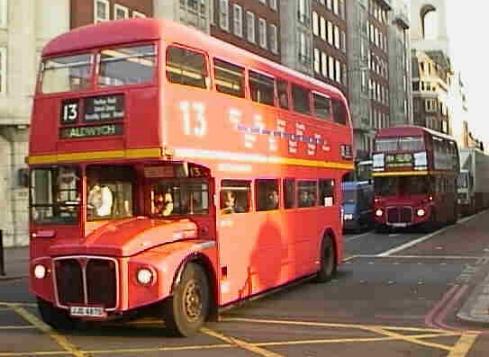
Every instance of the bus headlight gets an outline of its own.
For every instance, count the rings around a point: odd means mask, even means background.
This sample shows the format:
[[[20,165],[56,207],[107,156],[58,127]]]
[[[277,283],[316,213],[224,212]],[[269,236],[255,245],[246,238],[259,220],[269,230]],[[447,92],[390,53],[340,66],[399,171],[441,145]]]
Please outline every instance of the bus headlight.
[[[378,217],[382,217],[383,215],[383,210],[381,209],[377,209],[375,213],[376,216]]]
[[[46,267],[40,264],[36,265],[35,264],[34,271],[34,276],[38,279],[44,279],[46,276],[47,271]]]
[[[418,209],[416,213],[418,217],[423,217],[426,213],[427,212],[423,209]]]
[[[153,273],[150,269],[146,268],[140,268],[137,272],[137,281],[142,285],[148,285],[152,283],[153,279]]]

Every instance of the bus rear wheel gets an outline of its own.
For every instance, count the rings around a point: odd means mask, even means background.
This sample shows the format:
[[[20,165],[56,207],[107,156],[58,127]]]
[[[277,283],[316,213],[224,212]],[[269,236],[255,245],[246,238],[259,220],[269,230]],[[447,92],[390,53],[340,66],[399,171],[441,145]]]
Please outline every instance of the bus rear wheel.
[[[202,327],[208,316],[210,305],[210,293],[209,284],[206,273],[200,265],[193,263],[189,263],[185,267],[180,280],[174,291],[173,296],[167,299],[163,304],[163,317],[167,331],[170,335],[175,336],[187,337],[193,335]]]
[[[72,330],[76,328],[76,321],[68,316],[67,311],[57,308],[51,303],[38,298],[37,303],[39,312],[41,316],[42,320],[50,326],[57,330],[68,331]]]
[[[335,248],[333,240],[330,236],[326,236],[322,242],[320,256],[320,268],[316,276],[315,281],[319,283],[323,283],[329,281],[336,274],[337,268],[337,260]]]

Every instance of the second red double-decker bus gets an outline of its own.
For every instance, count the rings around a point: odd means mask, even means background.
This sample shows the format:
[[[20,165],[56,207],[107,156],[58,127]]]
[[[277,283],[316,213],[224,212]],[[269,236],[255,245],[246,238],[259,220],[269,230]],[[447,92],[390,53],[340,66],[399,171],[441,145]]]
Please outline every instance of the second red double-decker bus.
[[[31,169],[30,223],[31,290],[36,295],[42,318],[56,328],[72,328],[83,319],[108,320],[147,310],[163,317],[167,328],[179,335],[190,335],[222,307],[304,277],[315,276],[321,281],[329,280],[343,256],[341,224],[341,178],[352,167],[351,127],[346,100],[339,90],[183,26],[164,21],[139,19],[105,23],[81,28],[57,37],[44,48],[34,103],[28,161]]]
[[[390,227],[405,227],[417,225],[430,230],[439,225],[455,223],[458,217],[457,202],[457,179],[459,171],[459,158],[457,146],[455,140],[443,134],[420,127],[404,126],[379,130],[375,140],[375,151],[373,155],[373,170],[375,197],[374,202],[374,219],[380,232]]]

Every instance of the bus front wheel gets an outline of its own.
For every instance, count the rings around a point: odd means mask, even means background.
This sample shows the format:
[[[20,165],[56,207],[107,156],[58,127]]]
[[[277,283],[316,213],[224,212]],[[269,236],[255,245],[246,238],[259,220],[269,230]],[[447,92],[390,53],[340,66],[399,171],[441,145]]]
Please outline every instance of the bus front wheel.
[[[203,269],[200,265],[193,263],[189,263],[185,267],[180,280],[174,291],[173,296],[167,299],[163,304],[163,318],[165,322],[165,327],[170,335],[186,337],[193,335],[202,327],[208,315],[210,306],[210,291],[207,276]]]
[[[76,321],[69,317],[67,311],[57,308],[52,304],[39,298],[37,302],[39,312],[43,321],[52,327],[57,330],[67,331],[72,330],[76,327]]]
[[[315,281],[321,283],[329,281],[336,273],[337,268],[336,255],[335,247],[331,236],[326,236],[322,242],[320,256],[320,268],[316,276]]]

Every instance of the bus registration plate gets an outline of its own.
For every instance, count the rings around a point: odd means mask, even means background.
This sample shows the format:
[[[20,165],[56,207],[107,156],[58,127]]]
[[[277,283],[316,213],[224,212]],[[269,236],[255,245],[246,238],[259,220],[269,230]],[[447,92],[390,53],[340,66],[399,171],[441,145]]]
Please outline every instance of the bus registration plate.
[[[107,315],[103,307],[85,306],[70,306],[70,315],[74,317],[84,317],[99,318],[103,318],[107,316]]]

